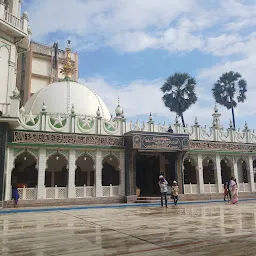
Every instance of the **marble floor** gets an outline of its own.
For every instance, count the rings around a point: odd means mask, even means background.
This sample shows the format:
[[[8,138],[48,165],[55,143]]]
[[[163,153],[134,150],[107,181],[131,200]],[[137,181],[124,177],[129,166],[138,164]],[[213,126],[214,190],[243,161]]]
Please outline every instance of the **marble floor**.
[[[214,204],[198,205],[187,205],[169,206],[169,208],[153,207],[140,207],[99,209],[30,213],[23,213],[0,215],[0,255],[5,256],[50,256],[61,255],[84,256],[122,255],[139,256],[143,255],[172,256],[182,255],[187,256],[213,255],[217,256],[228,255],[236,256],[241,255],[256,255],[256,209],[254,201],[235,205]]]

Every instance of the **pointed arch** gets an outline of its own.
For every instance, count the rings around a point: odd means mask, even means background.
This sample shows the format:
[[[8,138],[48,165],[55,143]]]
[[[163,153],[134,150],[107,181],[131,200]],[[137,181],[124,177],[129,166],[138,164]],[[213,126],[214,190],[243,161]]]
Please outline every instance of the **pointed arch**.
[[[16,184],[18,187],[22,187],[33,188],[37,186],[38,180],[37,158],[35,155],[28,151],[21,151],[14,159],[14,164],[11,175],[11,182],[12,184]]]
[[[94,159],[91,155],[86,152],[84,152],[77,157],[75,164],[76,164],[75,177],[75,185],[78,186],[85,186],[83,185],[89,186],[93,186],[95,183],[95,163]]]
[[[111,153],[109,153],[103,158],[102,163],[103,167],[102,172],[102,185],[105,186],[109,186],[110,184],[115,186],[120,184],[120,160],[115,154]]]
[[[215,184],[215,162],[213,158],[213,157],[206,155],[203,160],[202,162],[203,168],[203,172],[204,184]]]

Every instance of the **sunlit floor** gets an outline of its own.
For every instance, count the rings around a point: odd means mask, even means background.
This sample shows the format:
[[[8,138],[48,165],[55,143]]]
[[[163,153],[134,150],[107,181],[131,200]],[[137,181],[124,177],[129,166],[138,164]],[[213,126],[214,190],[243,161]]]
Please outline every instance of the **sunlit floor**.
[[[143,207],[79,210],[36,213],[24,213],[0,215],[0,255],[14,256],[19,255],[39,256],[64,255],[80,256],[89,255],[99,256],[104,255],[155,255],[159,256],[164,255],[172,256],[185,255],[197,256],[204,255],[233,255],[256,255],[256,209],[254,201],[237,205],[212,204],[202,205],[187,205],[169,206],[169,208],[153,207]]]

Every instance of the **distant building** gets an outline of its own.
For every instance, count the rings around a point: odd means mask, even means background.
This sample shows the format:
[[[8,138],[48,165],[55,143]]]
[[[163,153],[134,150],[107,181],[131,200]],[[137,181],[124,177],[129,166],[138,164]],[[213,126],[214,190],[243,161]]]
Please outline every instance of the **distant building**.
[[[21,103],[23,104],[35,93],[39,90],[52,83],[64,78],[60,71],[63,67],[65,59],[65,51],[58,48],[58,43],[54,43],[53,46],[48,46],[31,41],[29,50],[19,55],[18,59],[17,74],[17,87],[20,91]],[[72,76],[72,80],[77,81],[78,77],[78,53],[71,53],[71,60],[72,64],[76,70]]]

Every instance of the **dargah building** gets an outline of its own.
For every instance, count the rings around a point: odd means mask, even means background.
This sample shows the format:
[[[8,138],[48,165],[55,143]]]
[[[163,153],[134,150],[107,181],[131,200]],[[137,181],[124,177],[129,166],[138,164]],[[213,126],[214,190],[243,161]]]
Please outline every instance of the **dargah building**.
[[[242,130],[235,130],[231,125],[227,130],[221,126],[221,115],[216,105],[213,110],[211,127],[200,126],[196,118],[192,126],[183,128],[177,117],[171,125],[156,124],[151,114],[146,122],[128,122],[125,117],[125,109],[118,103],[113,115],[99,95],[85,85],[72,81],[73,69],[70,58],[71,50],[69,44],[66,50],[65,65],[61,71],[65,79],[51,84],[36,92],[22,107],[20,103],[20,93],[16,86],[16,73],[17,57],[20,52],[28,49],[30,31],[27,12],[20,16],[20,1],[12,0],[13,6],[7,8],[4,2],[0,1],[0,79],[1,83],[0,106],[0,189],[1,201],[10,201],[12,184],[18,184],[20,196],[20,204],[25,206],[46,205],[131,202],[148,200],[159,195],[158,178],[160,174],[164,175],[170,184],[175,179],[180,187],[181,199],[185,200],[222,198],[223,184],[233,176],[237,179],[240,196],[254,197],[256,175],[256,134],[245,125]]]

